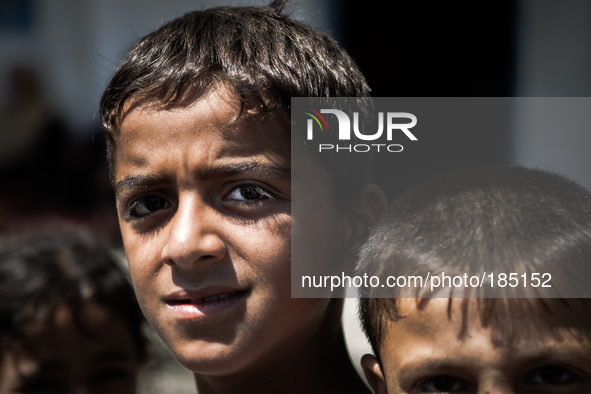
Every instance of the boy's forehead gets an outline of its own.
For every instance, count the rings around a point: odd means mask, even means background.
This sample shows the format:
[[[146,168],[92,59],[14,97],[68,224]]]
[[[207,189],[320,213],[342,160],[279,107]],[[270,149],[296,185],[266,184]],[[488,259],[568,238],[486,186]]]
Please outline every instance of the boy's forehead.
[[[506,344],[496,344],[493,338],[498,327],[482,327],[478,313],[478,303],[476,299],[454,299],[450,308],[448,299],[432,299],[422,308],[417,308],[417,299],[401,299],[400,305],[401,319],[397,321],[387,321],[385,328],[385,334],[380,344],[380,354],[383,366],[389,379],[399,380],[409,376],[415,376],[418,371],[431,371],[443,368],[467,368],[474,370],[481,368],[515,368],[532,365],[551,356],[568,360],[571,356],[580,359],[589,359],[591,348],[591,341],[589,335],[591,328],[588,317],[580,317],[582,310],[568,308],[558,300],[548,300],[548,308],[557,312],[538,315],[504,316],[500,318],[500,324],[512,324],[516,329],[525,331],[518,341]],[[516,318],[518,322],[506,320]]]
[[[279,110],[256,117],[243,115],[239,99],[225,88],[221,87],[211,91],[200,99],[184,106],[164,107],[155,103],[131,104],[124,115],[117,140],[114,164],[116,178],[118,178],[118,169],[123,163],[127,168],[130,162],[137,166],[145,166],[159,159],[153,152],[160,153],[164,157],[173,144],[184,143],[194,151],[207,150],[220,156],[233,157],[262,155],[274,158],[289,165],[290,148],[288,124]]]
[[[519,341],[543,342],[549,340],[560,340],[561,333],[569,332],[576,336],[588,336],[591,332],[591,318],[588,304],[558,299],[513,299],[509,300],[497,299],[501,306],[489,312],[496,314],[496,320],[483,325],[481,318],[485,300],[473,299],[457,299],[437,298],[420,300],[408,298],[398,300],[398,307],[402,320],[386,322],[384,342],[397,342],[399,338],[409,336],[421,338],[447,337],[449,341],[461,342],[478,334],[492,343],[494,334],[503,331],[501,335],[516,336],[501,343],[519,345]],[[494,348],[504,347],[495,343]]]
[[[437,365],[441,362],[447,360],[449,356],[460,357],[459,346],[461,342],[459,335],[462,329],[462,323],[453,307],[448,316],[448,299],[438,298],[430,299],[425,303],[413,298],[397,299],[399,314],[403,317],[396,321],[386,320],[380,346],[380,356],[387,375],[392,379],[395,375],[405,376],[416,369],[423,368],[427,365]],[[487,331],[474,324],[470,324],[470,329],[478,329],[470,334],[476,340],[471,342],[470,345],[478,345],[471,349],[474,354],[485,354],[491,347]]]
[[[127,117],[144,116],[148,115],[156,119],[166,120],[167,116],[173,116],[180,113],[190,108],[198,108],[200,111],[194,111],[198,116],[201,121],[205,121],[220,122],[220,126],[226,125],[237,120],[241,107],[239,99],[231,90],[223,85],[219,85],[210,90],[204,95],[193,100],[186,100],[176,104],[172,105],[152,100],[148,101],[144,100],[140,97],[130,99],[125,103],[120,120],[121,130],[128,127],[129,123],[125,121],[129,118]]]
[[[399,312],[403,318],[398,321],[387,323],[387,331],[395,330],[398,332],[411,332],[414,334],[424,336],[431,336],[444,330],[447,330],[459,332],[464,325],[472,325],[481,328],[477,319],[478,315],[476,308],[476,303],[469,300],[440,298],[425,299],[407,298],[401,298],[397,300]]]

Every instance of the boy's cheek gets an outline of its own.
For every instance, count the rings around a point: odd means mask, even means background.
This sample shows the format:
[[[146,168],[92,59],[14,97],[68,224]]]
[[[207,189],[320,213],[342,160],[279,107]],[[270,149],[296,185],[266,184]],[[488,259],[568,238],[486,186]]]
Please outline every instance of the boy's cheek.
[[[121,226],[126,254],[134,290],[142,311],[150,324],[154,324],[156,310],[158,298],[163,290],[161,282],[161,269],[162,265],[158,246],[159,244],[158,239],[150,239],[142,240],[141,237],[129,230],[129,224],[121,224]]]

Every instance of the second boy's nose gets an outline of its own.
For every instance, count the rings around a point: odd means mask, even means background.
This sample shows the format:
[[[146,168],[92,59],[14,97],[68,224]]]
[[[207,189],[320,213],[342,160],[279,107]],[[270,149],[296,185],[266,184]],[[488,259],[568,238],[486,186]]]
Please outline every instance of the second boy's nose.
[[[226,247],[220,231],[220,224],[221,220],[214,209],[204,204],[197,197],[188,197],[179,199],[179,205],[174,215],[162,231],[168,231],[167,243],[162,250],[162,260],[165,264],[174,265],[186,269],[191,269],[197,264],[215,263],[223,259],[226,253]]]

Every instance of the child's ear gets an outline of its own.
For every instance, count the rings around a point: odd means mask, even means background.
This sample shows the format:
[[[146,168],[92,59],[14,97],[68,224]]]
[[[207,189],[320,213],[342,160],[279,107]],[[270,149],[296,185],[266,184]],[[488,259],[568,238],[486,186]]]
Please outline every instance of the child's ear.
[[[361,363],[367,380],[372,388],[376,394],[387,394],[387,389],[385,379],[380,366],[375,356],[367,354],[362,357]]]
[[[349,224],[346,234],[346,239],[348,247],[354,257],[359,249],[367,239],[370,228],[376,225],[386,212],[387,206],[384,194],[378,186],[370,184],[363,188],[355,205],[351,210],[349,214]]]

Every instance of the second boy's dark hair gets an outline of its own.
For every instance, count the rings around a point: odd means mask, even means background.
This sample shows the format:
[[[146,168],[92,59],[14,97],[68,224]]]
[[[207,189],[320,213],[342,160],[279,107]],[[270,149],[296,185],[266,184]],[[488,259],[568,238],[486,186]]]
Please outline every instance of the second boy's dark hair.
[[[396,200],[386,216],[372,234],[362,249],[357,269],[358,274],[378,275],[384,284],[388,276],[419,276],[436,275],[443,272],[447,275],[481,275],[485,272],[495,273],[552,273],[553,296],[581,297],[582,291],[590,285],[588,280],[591,269],[591,193],[583,187],[557,174],[520,167],[508,167],[472,170],[449,174],[426,182],[408,191]],[[537,297],[536,288],[522,286],[518,288],[505,287],[496,295],[501,298],[478,299],[480,318],[484,327],[493,326],[493,342],[502,343],[520,337],[519,327],[512,326],[510,316],[516,313],[539,313],[545,309],[543,299],[536,301],[509,299],[515,297]],[[386,322],[400,319],[397,299],[401,297],[416,297],[419,310],[427,304],[427,290],[422,289],[410,294],[399,288],[369,288],[360,302],[360,315],[364,329],[377,356]],[[454,293],[453,297],[478,296],[479,289],[470,289],[473,293],[466,293],[461,289]],[[582,303],[589,307],[591,303],[570,299],[563,302],[572,306]]]
[[[286,0],[276,0],[266,7],[223,7],[191,12],[168,23],[140,40],[116,71],[104,93],[100,105],[100,115],[107,138],[108,158],[112,172],[117,135],[125,112],[130,103],[137,105],[153,103],[161,107],[191,104],[219,84],[227,86],[241,101],[243,115],[264,117],[264,113],[278,109],[285,113],[286,131],[289,131],[290,97],[367,97],[371,93],[365,79],[352,59],[329,35],[282,13]],[[354,179],[357,175],[350,175],[346,181],[353,184],[367,181]]]

